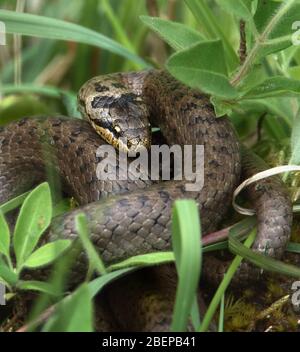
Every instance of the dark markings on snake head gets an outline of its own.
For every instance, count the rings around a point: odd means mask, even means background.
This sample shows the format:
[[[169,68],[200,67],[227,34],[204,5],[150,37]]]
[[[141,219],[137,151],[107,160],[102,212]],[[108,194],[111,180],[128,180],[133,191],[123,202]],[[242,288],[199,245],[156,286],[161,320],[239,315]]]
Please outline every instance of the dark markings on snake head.
[[[96,91],[100,93],[103,92],[108,91],[110,88],[106,86],[102,85],[98,83],[97,82],[94,86]]]
[[[112,85],[113,87],[121,89],[125,87],[123,84],[117,82],[113,82]]]
[[[94,108],[121,108],[123,109],[128,106],[129,103],[135,103],[138,97],[136,94],[132,93],[125,93],[127,94],[123,94],[117,99],[116,100],[115,96],[96,96],[91,103],[93,109]]]

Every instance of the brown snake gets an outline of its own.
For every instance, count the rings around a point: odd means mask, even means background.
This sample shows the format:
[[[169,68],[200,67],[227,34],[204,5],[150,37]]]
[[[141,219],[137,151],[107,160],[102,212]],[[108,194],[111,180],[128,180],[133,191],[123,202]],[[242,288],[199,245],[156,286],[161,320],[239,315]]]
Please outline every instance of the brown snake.
[[[148,117],[152,125],[158,126],[169,145],[178,144],[204,145],[205,168],[204,173],[204,186],[201,192],[187,192],[184,187],[185,181],[170,181],[154,184],[150,181],[101,181],[96,178],[96,169],[101,157],[96,155],[97,146],[105,144],[87,121],[62,117],[23,119],[0,128],[0,204],[28,190],[45,178],[45,166],[54,167],[61,177],[65,191],[76,198],[81,207],[55,219],[48,239],[60,237],[75,239],[77,235],[74,223],[74,215],[81,211],[87,215],[92,242],[107,265],[135,255],[170,249],[170,210],[174,200],[180,198],[191,198],[197,202],[201,216],[202,232],[206,234],[215,230],[230,206],[233,191],[241,177],[241,169],[245,178],[265,168],[264,162],[241,148],[231,124],[227,118],[216,118],[208,96],[185,86],[163,71],[150,70],[145,72],[117,74],[97,77],[90,80],[81,89],[78,96],[80,109],[90,120],[98,132],[103,133],[112,144],[118,144],[118,137],[125,135],[129,140],[128,147],[137,150],[140,143],[149,144],[149,134]],[[248,194],[257,212],[258,232],[253,248],[274,257],[280,257],[289,238],[292,218],[291,204],[287,192],[278,178],[273,177],[248,187]],[[80,281],[86,269],[86,260],[83,252],[76,260],[76,272]],[[224,265],[211,264],[209,270],[220,276],[224,270]],[[156,323],[147,329],[155,329]]]

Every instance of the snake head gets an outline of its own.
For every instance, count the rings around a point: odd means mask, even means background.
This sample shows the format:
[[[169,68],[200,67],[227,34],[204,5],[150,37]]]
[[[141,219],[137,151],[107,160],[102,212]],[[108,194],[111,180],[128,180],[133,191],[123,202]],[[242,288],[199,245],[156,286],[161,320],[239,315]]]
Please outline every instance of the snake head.
[[[151,144],[151,128],[148,117],[149,115],[147,107],[140,96],[131,91],[121,83],[116,84],[115,82],[106,80],[102,83],[101,76],[88,81],[80,90],[78,96],[78,102],[79,110],[90,123],[97,133],[108,143],[112,145],[119,150],[128,153],[137,153],[146,148],[148,149]]]

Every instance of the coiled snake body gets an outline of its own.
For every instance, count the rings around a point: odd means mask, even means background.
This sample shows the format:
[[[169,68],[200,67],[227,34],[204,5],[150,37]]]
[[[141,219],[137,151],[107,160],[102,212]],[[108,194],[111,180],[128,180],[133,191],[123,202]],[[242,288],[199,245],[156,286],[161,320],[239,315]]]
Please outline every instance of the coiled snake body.
[[[105,143],[87,121],[62,117],[22,119],[0,129],[0,199],[1,203],[29,189],[45,177],[45,166],[55,168],[62,178],[64,189],[78,200],[81,207],[55,219],[48,238],[53,239],[57,237],[77,238],[73,215],[83,211],[87,215],[92,241],[106,264],[116,262],[133,255],[170,249],[170,210],[174,200],[180,198],[194,198],[199,205],[203,234],[215,230],[230,205],[233,191],[241,177],[241,164],[244,176],[249,176],[266,166],[243,150],[241,159],[241,149],[232,125],[227,118],[216,118],[208,96],[185,86],[163,71],[152,70],[147,72],[117,74],[93,78],[82,87],[78,96],[80,110],[86,115],[97,131],[111,143],[121,147],[119,136],[127,136],[129,149],[138,150],[139,144],[150,145],[148,117],[152,124],[158,126],[169,144],[190,145],[204,145],[204,186],[201,192],[186,192],[183,181],[171,181],[152,184],[151,180],[101,181],[96,177],[96,169],[101,157],[96,155],[96,149]],[[292,217],[290,200],[282,184],[275,176],[247,188],[249,196],[257,212],[258,222],[258,233],[254,248],[273,256],[280,256],[289,237]],[[75,262],[79,278],[86,269],[86,261],[82,253]]]

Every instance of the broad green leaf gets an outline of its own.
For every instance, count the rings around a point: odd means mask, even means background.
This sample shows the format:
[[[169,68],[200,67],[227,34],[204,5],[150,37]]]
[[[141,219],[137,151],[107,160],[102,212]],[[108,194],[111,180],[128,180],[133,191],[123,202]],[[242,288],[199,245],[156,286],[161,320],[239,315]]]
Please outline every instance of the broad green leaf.
[[[179,52],[171,56],[167,63],[167,68],[172,75],[186,84],[194,88],[197,88],[207,93],[225,98],[231,99],[237,96],[236,90],[231,86],[227,77],[227,71],[222,43],[219,39],[215,41],[211,41],[199,43],[192,47]]]
[[[254,87],[245,93],[244,92],[243,98],[248,99],[263,99],[261,98],[280,96],[280,97],[287,96],[292,96],[300,94],[300,81],[293,79],[280,76],[274,76],[266,79],[261,83]]]
[[[232,14],[236,15],[239,19],[243,19],[248,21],[253,19],[252,18],[251,9],[251,4],[253,0],[217,0],[218,5],[220,6],[229,13]]]
[[[51,263],[55,260],[71,245],[72,241],[70,240],[56,240],[58,241],[51,242],[39,248],[30,255],[23,265],[24,267],[33,268],[34,268],[47,265]]]
[[[183,24],[155,17],[145,16],[140,16],[141,20],[171,46],[175,50],[181,50],[193,45],[204,40],[203,36],[198,32],[187,26]]]
[[[26,280],[28,281],[23,281],[19,280],[17,284],[17,288],[21,290],[25,290],[41,292],[52,296],[56,296],[59,294],[58,293],[50,283],[38,281],[34,281]]]
[[[44,231],[46,230],[50,223],[52,215],[52,205],[49,185],[46,183],[42,183],[32,191],[30,193],[25,200],[21,208],[16,224],[13,239],[14,250],[17,258],[17,267],[20,268],[24,262],[29,257]]]
[[[99,255],[95,249],[95,248],[90,240],[89,235],[88,225],[86,217],[84,213],[81,213],[76,216],[75,220],[75,224],[77,231],[82,243],[84,249],[88,257],[89,261],[89,269],[92,273],[95,269],[100,275],[106,274],[106,270],[104,265]]]
[[[172,212],[172,240],[179,280],[176,293],[176,297],[171,327],[171,331],[185,331],[197,293],[197,290],[200,277],[202,252],[201,254],[201,232],[198,207],[196,203],[192,200],[176,200]]]
[[[29,36],[41,37],[50,39],[65,40],[73,41],[96,46],[122,56],[137,63],[142,67],[147,67],[148,65],[139,57],[131,52],[130,51],[113,40],[101,34],[89,29],[76,24],[52,18],[30,14],[4,10],[0,10],[0,20],[5,23],[7,33],[21,34]]]
[[[57,306],[56,311],[52,317],[46,323],[43,328],[44,332],[93,332],[93,307],[89,289],[87,284],[85,282],[69,296],[65,299],[60,302]]]
[[[1,210],[0,211],[0,253],[3,253],[8,259],[10,255],[9,253],[10,247],[10,233],[8,225],[3,214]]]

